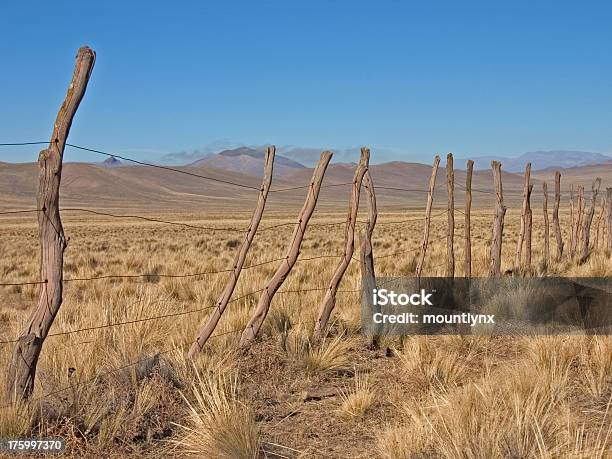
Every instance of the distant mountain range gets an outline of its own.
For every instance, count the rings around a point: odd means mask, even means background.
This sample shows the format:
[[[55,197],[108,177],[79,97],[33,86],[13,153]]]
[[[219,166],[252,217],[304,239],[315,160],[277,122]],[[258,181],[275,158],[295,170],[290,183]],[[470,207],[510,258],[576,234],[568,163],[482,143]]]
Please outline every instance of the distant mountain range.
[[[164,155],[161,159],[162,162],[167,164],[184,165],[191,164],[226,151],[246,151],[246,149],[264,152],[266,147],[265,145],[248,145],[241,144],[227,140],[223,140],[212,143],[201,148],[188,151],[177,152]],[[312,148],[289,145],[277,146],[277,155],[293,160],[307,167],[314,167],[318,162],[320,155],[324,148]],[[360,147],[352,147],[343,149],[327,148],[333,151],[335,160],[339,162],[358,162],[360,154]],[[389,150],[377,149],[376,162],[384,162],[385,158],[389,158],[393,156]]]
[[[253,175],[260,176],[263,172],[265,151],[248,147],[241,147],[239,148],[225,150],[218,153],[207,156],[190,164],[191,167],[202,167],[219,169],[242,173],[248,175]],[[274,163],[274,174],[283,176],[306,167],[302,164],[278,154],[276,153]]]
[[[527,163],[532,162],[532,170],[562,169],[600,164],[605,164],[612,161],[612,157],[604,154],[592,152],[561,150],[527,152],[517,157],[509,157],[494,155],[471,157],[475,162],[474,169],[479,170],[490,169],[492,160],[501,161],[503,170],[510,172],[522,173]],[[195,150],[189,153],[179,153],[165,156],[165,159],[182,160],[181,164],[198,167],[210,167],[223,170],[234,171],[250,175],[260,175],[263,169],[264,146],[240,146],[215,150],[219,153],[212,152],[208,147],[201,150]],[[286,175],[291,172],[306,167],[314,167],[318,161],[322,149],[314,148],[305,148],[294,146],[282,146],[277,148],[275,170],[278,175]],[[335,163],[356,163],[359,158],[359,147],[353,147],[344,149],[332,149]],[[373,148],[372,164],[386,164],[385,158],[394,158],[399,162],[411,161],[407,158],[404,160],[401,153],[383,149]],[[456,158],[456,168],[465,169],[466,158]],[[110,167],[117,167],[111,163]]]
[[[133,209],[167,209],[175,211],[194,210],[206,210],[250,209],[257,197],[256,191],[261,184],[261,172],[255,172],[263,167],[263,151],[241,148],[225,151],[187,166],[174,166],[174,171],[140,165],[126,164],[120,167],[122,161],[109,159],[107,163],[66,163],[63,168],[61,192],[62,205],[68,207],[88,207],[128,210]],[[422,208],[426,199],[426,192],[431,172],[431,163],[425,164],[395,161],[371,165],[370,169],[380,209]],[[36,200],[38,169],[37,163],[0,163],[0,208],[5,209],[30,208]],[[281,155],[277,155],[272,189],[291,188],[286,192],[275,194],[268,207],[273,210],[288,209],[300,209],[306,192],[298,187],[308,185],[313,170]],[[317,208],[346,208],[350,191],[350,183],[355,172],[355,164],[333,160],[327,169]],[[562,190],[567,190],[571,184],[589,187],[595,177],[602,177],[602,189],[612,185],[612,160],[604,164],[566,168],[562,172]],[[486,192],[475,195],[476,206],[491,206],[494,198],[493,187],[491,167],[473,172],[473,188]],[[523,179],[522,173],[514,173],[504,168],[502,172],[505,202],[511,206],[518,206],[522,195]],[[435,203],[438,207],[446,206],[446,184],[443,160],[436,184]],[[460,206],[462,197],[461,184],[465,183],[464,163],[457,161],[455,175],[457,186],[457,205]],[[541,180],[552,181],[555,169],[543,169],[532,173],[532,182],[541,189]],[[230,183],[246,185],[237,187]]]
[[[540,151],[528,152],[516,157],[489,156],[477,157],[473,158],[475,169],[490,169],[491,165],[491,161],[496,160],[502,162],[502,169],[509,172],[523,172],[527,163],[531,162],[532,166],[532,170],[561,169],[592,165],[597,164],[604,164],[612,161],[612,157],[599,153],[578,151],[558,150],[551,151]]]
[[[487,156],[473,158],[475,170],[487,170],[491,168],[491,161],[496,160],[501,162],[504,171],[517,173],[522,173],[527,163],[531,162],[533,171],[551,169],[562,169],[608,163],[612,161],[612,157],[600,153],[560,150],[552,151],[537,151],[525,153],[517,157]],[[261,175],[263,168],[263,148],[240,147],[233,149],[228,149],[216,154],[209,154],[204,158],[189,165],[210,167],[252,175]],[[277,153],[275,163],[275,170],[278,175],[284,176],[296,170],[314,166],[318,160],[321,151],[317,149],[292,147],[280,149],[281,154]],[[335,162],[355,162],[359,157],[359,148],[352,148],[333,153]],[[456,168],[463,170],[466,159],[457,159]],[[399,164],[404,161],[394,161]]]

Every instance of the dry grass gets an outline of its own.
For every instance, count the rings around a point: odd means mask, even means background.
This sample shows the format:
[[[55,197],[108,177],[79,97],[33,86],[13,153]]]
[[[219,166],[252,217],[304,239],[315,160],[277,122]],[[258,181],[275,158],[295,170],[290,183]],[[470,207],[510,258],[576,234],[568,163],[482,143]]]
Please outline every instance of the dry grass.
[[[148,273],[147,278],[65,283],[64,303],[51,331],[55,333],[157,316],[165,318],[50,337],[46,342],[38,368],[35,397],[63,388],[67,389],[26,407],[1,409],[0,435],[64,436],[74,457],[109,455],[163,457],[204,450],[207,457],[255,457],[265,451],[271,457],[371,457],[375,450],[380,457],[605,457],[611,450],[612,343],[609,337],[409,337],[401,340],[386,338],[382,349],[373,351],[359,334],[359,293],[339,293],[330,335],[321,344],[312,343],[312,326],[325,291],[277,294],[262,331],[263,340],[246,354],[237,348],[239,333],[257,302],[259,290],[277,267],[272,263],[243,271],[231,303],[203,354],[193,362],[185,357],[186,347],[224,286],[225,274],[173,279],[160,276],[226,269],[231,265],[240,234],[196,230],[148,223],[85,218],[72,213],[64,218],[70,242],[65,263],[66,277]],[[387,257],[380,256],[419,247],[422,222],[384,225],[385,221],[419,217],[421,213],[381,213],[373,241],[377,275],[412,275],[418,251]],[[0,277],[6,282],[36,279],[38,258],[35,220],[23,218],[4,218],[0,227]],[[18,337],[37,295],[35,286],[0,288],[0,336]],[[582,266],[566,259],[541,267],[541,234],[535,231],[534,270],[539,275],[612,276],[609,254],[597,250]],[[299,262],[280,290],[325,288],[335,266],[335,258]],[[342,227],[311,227],[306,234],[300,257],[342,254]],[[257,234],[246,266],[283,256],[292,228],[288,226]],[[473,219],[473,275],[486,276],[491,217],[488,210],[476,210]],[[162,219],[212,226],[245,227],[250,213],[235,212],[231,217],[216,215],[163,214]],[[516,210],[508,210],[502,267],[511,268],[518,225]],[[445,240],[429,247],[424,273],[431,276],[444,275]],[[360,287],[359,266],[352,262],[339,289],[352,290]],[[457,275],[462,275],[462,219],[457,218],[456,241]],[[295,216],[284,212],[265,216],[262,226],[291,221]],[[345,211],[314,215],[313,223],[343,220]],[[445,219],[434,219],[431,240],[445,236]],[[0,346],[0,365],[7,366],[12,346]],[[541,225],[541,218],[535,213],[533,226]]]
[[[375,395],[368,378],[366,374],[359,372],[355,372],[354,381],[353,385],[346,388],[341,392],[341,398],[342,402],[340,408],[340,412],[343,416],[356,418],[364,416],[371,407],[374,402]]]
[[[605,457],[609,452],[612,429],[610,406],[612,395],[608,373],[607,390],[595,398],[588,385],[584,384],[584,374],[580,364],[595,365],[599,373],[602,364],[581,351],[604,339],[597,337],[541,337],[533,340],[524,338],[527,355],[495,370],[480,378],[475,378],[453,389],[446,386],[434,388],[421,399],[405,401],[399,406],[406,414],[403,422],[384,431],[377,445],[383,457],[413,457],[435,453],[448,458],[560,457]],[[418,435],[422,438],[417,442],[402,441],[401,437],[414,438]]]
[[[238,400],[238,390],[237,381],[209,373],[203,376],[197,371],[196,381],[192,386],[189,396],[184,396],[187,409],[187,425],[177,424],[180,429],[179,440],[174,441],[178,451],[197,457],[208,457],[222,459],[252,459],[258,456],[260,449],[260,441],[258,428],[254,420],[252,411],[243,403]],[[193,401],[188,400],[193,397]]]
[[[302,358],[302,362],[304,366],[306,373],[311,375],[320,374],[327,372],[348,370],[350,366],[349,351],[351,347],[351,341],[344,336],[339,335],[332,338],[328,337],[315,345],[308,345]]]

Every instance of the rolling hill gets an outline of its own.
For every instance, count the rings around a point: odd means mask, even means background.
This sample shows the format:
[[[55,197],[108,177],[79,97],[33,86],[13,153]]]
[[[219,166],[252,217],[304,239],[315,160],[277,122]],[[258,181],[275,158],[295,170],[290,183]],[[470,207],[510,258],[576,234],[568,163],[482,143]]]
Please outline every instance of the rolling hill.
[[[238,209],[251,209],[257,198],[256,189],[260,186],[261,178],[259,174],[249,174],[210,167],[199,161],[191,165],[176,168],[178,172],[144,166],[104,167],[100,165],[81,163],[68,163],[64,164],[61,192],[61,207],[87,207],[101,209],[136,209],[153,212],[160,210],[185,211],[196,211]],[[370,166],[380,209],[424,208],[426,194],[432,166],[418,163],[391,162]],[[16,164],[0,163],[0,210],[35,208],[38,168],[35,163]],[[318,205],[319,209],[346,208],[355,165],[347,163],[331,163],[326,173]],[[581,184],[590,189],[591,182],[597,175],[603,179],[602,187],[612,186],[612,163],[601,165],[562,169],[562,190],[567,191],[570,183]],[[308,185],[313,169],[304,167],[285,167],[280,163],[275,168],[272,190]],[[473,172],[474,207],[493,205],[491,170]],[[268,209],[299,209],[306,191],[302,188],[269,194]],[[503,171],[504,200],[511,209],[520,204],[523,182],[522,175]],[[534,186],[534,207],[541,199],[541,181],[547,180],[552,194],[554,170],[535,171],[532,175]],[[446,205],[446,174],[443,160],[438,173],[434,203],[438,208]],[[463,206],[465,170],[455,169],[455,201],[457,207]],[[247,187],[235,187],[226,181],[242,184]],[[187,174],[193,174],[211,178],[211,180]],[[246,155],[235,155],[240,158]]]
[[[540,151],[528,152],[516,157],[487,156],[474,158],[474,166],[475,170],[484,169],[489,169],[492,160],[496,160],[502,162],[504,169],[509,172],[523,173],[527,163],[531,162],[533,171],[548,169],[569,168],[598,164],[603,164],[612,161],[612,157],[599,153],[579,151],[559,150],[552,151]]]
[[[259,176],[263,173],[264,167],[264,160],[265,154],[263,150],[259,150],[247,147],[243,147],[234,149],[221,151],[220,153],[211,155],[190,164],[191,167],[198,167],[211,168],[242,173],[243,174]],[[275,156],[274,167],[276,175],[283,176],[291,173],[296,170],[305,169],[305,166],[291,159],[285,157],[277,153]]]

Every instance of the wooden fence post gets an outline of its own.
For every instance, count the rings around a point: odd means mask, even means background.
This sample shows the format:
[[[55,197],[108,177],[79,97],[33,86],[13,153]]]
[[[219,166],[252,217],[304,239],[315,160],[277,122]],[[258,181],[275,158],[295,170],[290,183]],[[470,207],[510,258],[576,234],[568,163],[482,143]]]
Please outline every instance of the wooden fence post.
[[[471,276],[472,261],[471,250],[471,224],[470,219],[472,200],[472,180],[474,160],[467,160],[466,180],[465,203],[465,277],[470,278]]]
[[[601,208],[597,221],[595,233],[595,237],[594,246],[595,248],[599,248],[600,234],[600,229],[601,223],[605,214],[606,205],[606,201],[605,196],[602,200],[601,204]]]
[[[607,226],[608,204],[608,199],[604,198],[602,203],[604,207],[603,214],[602,224],[601,237],[601,245],[604,250],[605,250],[606,246],[606,242],[608,235],[606,229],[607,231]]]
[[[372,237],[377,219],[377,209],[375,191],[374,185],[369,170],[364,174],[364,182],[368,197],[368,215],[366,225],[363,229],[361,235],[360,257],[361,265],[361,272],[363,288],[362,294],[366,294],[376,288],[376,283],[373,252]],[[378,347],[378,338],[376,330],[369,343],[374,347]]]
[[[517,241],[517,246],[516,248],[514,265],[515,269],[520,270],[521,266],[522,249],[525,235],[526,225],[526,214],[528,203],[528,198],[530,182],[531,163],[530,162],[526,164],[524,178],[523,201],[522,205],[520,225],[520,229]]]
[[[530,204],[530,200],[533,188],[533,185],[529,184],[527,196],[525,211],[525,267],[529,273],[531,269],[532,249],[532,212]]]
[[[571,260],[574,254],[575,228],[575,201],[574,186],[572,183],[570,186],[570,236],[569,245],[568,256]]]
[[[309,221],[315,208],[323,178],[327,167],[332,156],[331,152],[326,151],[321,154],[320,160],[313,174],[308,191],[306,200],[298,216],[298,221],[287,250],[286,258],[281,263],[274,274],[270,279],[260,297],[256,308],[250,320],[246,326],[241,336],[240,345],[244,347],[250,344],[256,337],[269,310],[271,302],[276,292],[281,286],[295,264],[299,255],[300,246]]]
[[[610,255],[612,252],[612,187],[606,188],[607,220],[607,230],[606,228],[607,236],[607,249]]]
[[[575,226],[574,219],[575,221],[574,215],[574,211],[576,206],[574,190],[574,186],[573,182],[570,186],[570,244],[569,249],[567,252],[568,257],[571,258],[573,257],[574,237],[574,230]]]
[[[447,188],[448,202],[447,206],[448,210],[447,250],[447,277],[451,278],[454,277],[455,269],[454,244],[454,172],[453,157],[452,153],[448,153],[447,158]]]
[[[59,193],[64,149],[73,119],[86,90],[95,61],[95,54],[89,47],[83,47],[78,50],[74,72],[64,101],[57,115],[49,147],[41,151],[38,159],[39,171],[39,181],[37,201],[39,233],[41,252],[40,280],[45,283],[40,284],[38,303],[14,349],[8,370],[7,387],[9,398],[14,401],[28,398],[33,390],[37,363],[45,340],[62,303],[63,277],[63,254],[67,244],[59,212]]]
[[[440,161],[440,157],[436,155],[433,163],[431,176],[430,178],[428,195],[425,214],[425,219],[423,239],[421,247],[421,251],[416,270],[416,277],[421,277],[428,245],[429,237],[429,232],[431,220],[431,213],[433,202],[433,198],[437,173]]]
[[[556,252],[556,261],[560,260],[563,254],[564,246],[560,227],[559,214],[560,198],[561,194],[560,189],[561,175],[559,171],[555,171],[555,199],[553,211],[553,227],[555,235],[557,251]]]
[[[233,269],[228,278],[225,286],[213,310],[206,323],[202,325],[198,331],[189,351],[188,356],[192,358],[199,353],[215,329],[225,309],[231,298],[238,280],[252,242],[256,233],[263,214],[269,190],[271,185],[273,173],[273,166],[275,154],[275,146],[272,146],[267,149],[265,156],[264,174],[257,204],[251,219],[250,224],[243,241],[233,263]]]
[[[492,165],[496,197],[495,215],[492,230],[492,236],[490,252],[490,260],[489,277],[499,277],[501,274],[501,265],[502,243],[504,221],[504,217],[506,212],[506,208],[503,203],[503,196],[501,172],[501,163],[492,160],[491,167]]]
[[[578,205],[576,219],[576,227],[574,245],[574,255],[578,255],[579,245],[582,239],[585,200],[584,199],[584,186],[578,186]]]
[[[333,274],[324,298],[321,304],[315,330],[315,334],[317,338],[321,338],[326,331],[330,315],[336,303],[336,295],[338,287],[347,268],[352,258],[354,251],[355,228],[359,204],[360,194],[360,190],[363,178],[368,169],[370,152],[368,148],[362,148],[360,160],[354,175],[352,185],[352,192],[349,204],[347,220],[345,228],[344,241],[345,245],[343,255],[338,264]]]
[[[545,180],[542,185],[543,185],[543,207],[544,229],[544,256],[543,263],[545,268],[548,268],[550,260],[550,252],[549,229],[548,204],[548,194],[547,183]]]
[[[588,257],[589,253],[590,232],[592,221],[594,217],[597,197],[598,195],[601,183],[601,178],[597,177],[592,184],[592,195],[590,207],[588,211],[585,216],[583,226],[581,243],[582,245],[581,249],[581,253],[579,262],[584,263]]]

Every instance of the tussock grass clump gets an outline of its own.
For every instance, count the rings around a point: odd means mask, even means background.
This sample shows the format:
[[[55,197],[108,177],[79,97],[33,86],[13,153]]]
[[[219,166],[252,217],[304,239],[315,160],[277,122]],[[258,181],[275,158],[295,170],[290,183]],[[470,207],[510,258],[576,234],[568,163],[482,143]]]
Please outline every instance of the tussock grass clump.
[[[359,372],[355,372],[353,387],[344,388],[341,392],[341,399],[342,401],[339,410],[340,414],[345,417],[361,417],[369,410],[374,402],[375,395],[371,387],[368,375]]]
[[[324,338],[318,345],[309,347],[303,358],[304,367],[307,373],[312,375],[335,371],[340,371],[350,369],[349,362],[350,362],[348,352],[351,346],[351,341],[348,337],[341,335],[331,338]]]
[[[16,438],[26,436],[34,425],[36,418],[35,412],[32,406],[27,403],[17,402],[2,408],[0,414],[0,438]]]
[[[187,405],[187,424],[175,424],[180,428],[179,439],[174,441],[178,451],[196,457],[206,457],[222,459],[249,459],[258,457],[260,449],[260,435],[254,420],[252,411],[244,404],[238,400],[238,388],[236,379],[231,379],[210,374],[201,375],[198,371],[196,380],[193,384],[190,392],[184,399]]]
[[[426,425],[411,420],[410,424],[394,426],[389,426],[382,430],[378,437],[376,445],[376,451],[382,459],[407,459],[424,458],[429,456],[433,456],[429,441],[427,436],[431,434],[431,429]]]
[[[297,328],[287,335],[284,346],[289,358],[297,362],[305,371],[307,375],[313,376],[332,372],[345,371],[350,369],[350,363],[348,352],[352,345],[351,339],[343,335],[338,335],[334,337],[327,336],[318,342],[314,342],[305,328],[301,327]]]
[[[586,345],[586,353],[581,354],[584,371],[584,379],[581,380],[585,391],[593,397],[600,398],[606,395],[606,392],[610,390],[610,386],[612,378],[612,341],[609,337],[593,336]]]
[[[433,340],[425,336],[406,338],[402,350],[397,352],[406,377],[414,382],[416,386],[422,389],[448,388],[460,385],[470,372],[469,359],[473,356],[468,347],[468,355],[458,355],[446,352]]]

